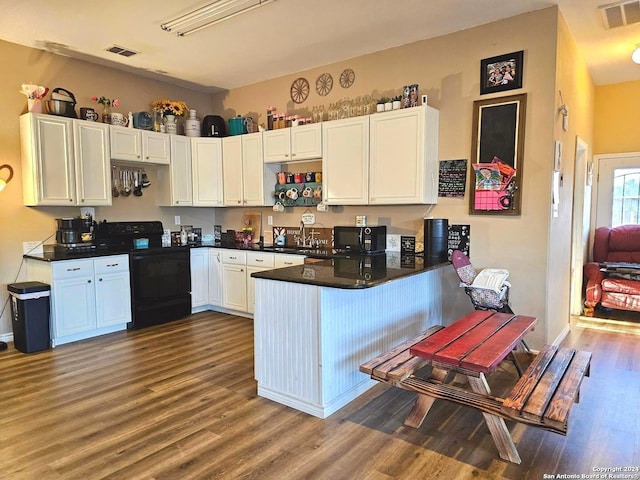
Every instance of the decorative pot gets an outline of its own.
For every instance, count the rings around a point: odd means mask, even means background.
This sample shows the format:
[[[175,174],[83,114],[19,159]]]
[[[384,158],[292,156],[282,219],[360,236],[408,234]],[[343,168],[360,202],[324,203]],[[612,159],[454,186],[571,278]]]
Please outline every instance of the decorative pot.
[[[393,110],[400,109],[401,107],[401,102],[398,100],[394,101],[393,100],[392,106]]]
[[[386,102],[384,105],[384,111],[391,111],[393,107],[393,106],[392,102]]]
[[[177,125],[176,116],[174,115],[165,115],[164,118],[165,131],[169,134],[177,134]]]
[[[42,113],[42,101],[38,99],[28,99],[28,111],[32,113]]]
[[[379,112],[383,112],[384,110],[384,104],[382,103],[378,103],[376,108],[377,110],[375,111]]]

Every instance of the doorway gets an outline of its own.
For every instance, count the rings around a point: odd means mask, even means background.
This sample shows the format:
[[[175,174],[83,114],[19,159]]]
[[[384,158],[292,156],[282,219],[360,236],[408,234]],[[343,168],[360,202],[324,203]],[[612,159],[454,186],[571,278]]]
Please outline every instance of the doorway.
[[[576,137],[576,144],[574,186],[574,193],[572,233],[571,274],[570,312],[573,316],[582,314],[583,300],[583,265],[589,261],[589,240],[591,213],[593,163],[588,157],[588,146],[580,137]]]

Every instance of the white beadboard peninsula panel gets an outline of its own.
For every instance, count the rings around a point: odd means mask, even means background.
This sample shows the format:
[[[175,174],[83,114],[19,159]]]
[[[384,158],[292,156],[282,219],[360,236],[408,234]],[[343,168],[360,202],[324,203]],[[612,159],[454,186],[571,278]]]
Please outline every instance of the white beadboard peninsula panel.
[[[255,352],[255,372],[259,395],[324,419],[354,399],[376,383],[359,371],[359,365],[420,332],[430,326],[442,323],[442,269],[437,269],[370,288],[354,290],[322,287],[262,279],[256,279],[256,308],[254,318]]]

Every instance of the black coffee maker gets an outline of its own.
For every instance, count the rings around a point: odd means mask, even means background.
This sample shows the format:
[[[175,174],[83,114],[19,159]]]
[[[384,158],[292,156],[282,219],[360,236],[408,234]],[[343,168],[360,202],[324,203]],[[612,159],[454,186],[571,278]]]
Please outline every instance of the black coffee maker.
[[[56,237],[56,243],[64,245],[71,245],[81,243],[82,239],[83,219],[79,216],[74,218],[60,218],[56,219],[57,226]]]
[[[71,218],[60,218],[56,219],[57,228],[56,233],[56,240],[57,244],[55,250],[58,252],[67,253],[80,252],[90,250],[94,247],[92,234],[93,230],[94,222],[91,215]]]

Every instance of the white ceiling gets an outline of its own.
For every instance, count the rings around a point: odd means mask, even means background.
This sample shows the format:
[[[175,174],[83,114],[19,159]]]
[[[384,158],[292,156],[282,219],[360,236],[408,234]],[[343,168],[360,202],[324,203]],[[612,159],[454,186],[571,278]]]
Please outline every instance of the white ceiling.
[[[160,29],[161,23],[214,0],[169,1],[165,0],[95,0],[80,2],[76,0],[0,0],[0,39],[115,67],[206,91],[234,88],[427,38],[434,37],[557,4],[566,20],[596,84],[602,85],[640,79],[640,66],[632,63],[630,57],[633,47],[640,42],[640,23],[609,30],[604,29],[598,6],[612,1],[610,0],[276,0],[264,6],[186,37],[181,38]],[[115,44],[139,52],[134,57],[126,58],[104,51]]]

